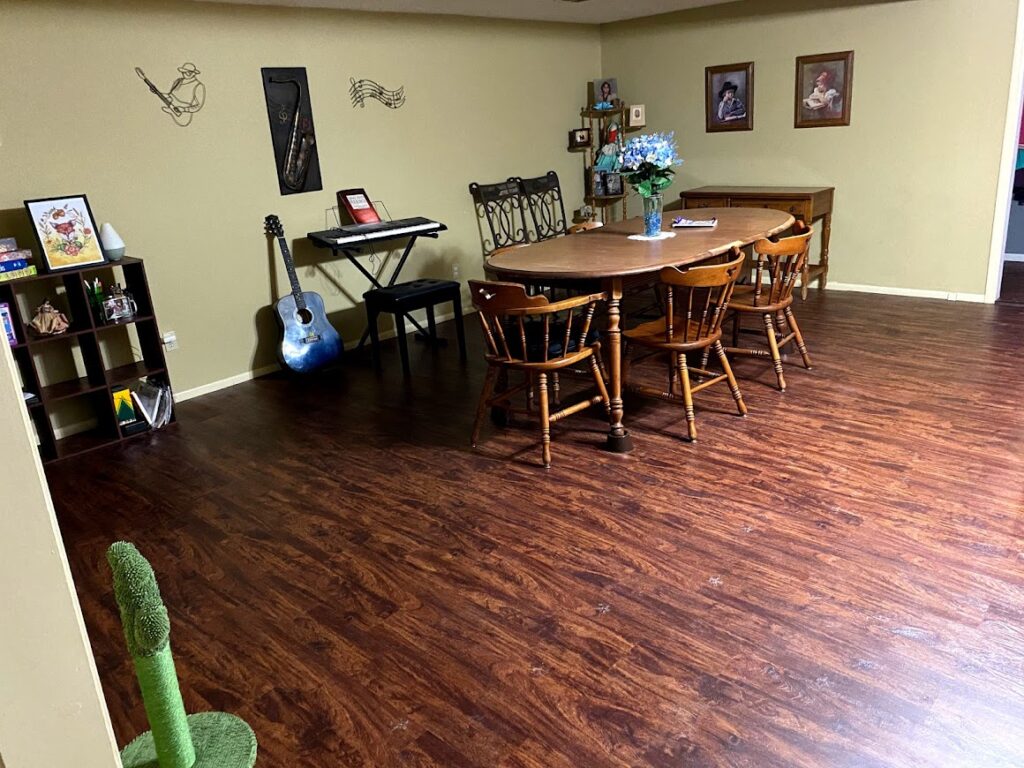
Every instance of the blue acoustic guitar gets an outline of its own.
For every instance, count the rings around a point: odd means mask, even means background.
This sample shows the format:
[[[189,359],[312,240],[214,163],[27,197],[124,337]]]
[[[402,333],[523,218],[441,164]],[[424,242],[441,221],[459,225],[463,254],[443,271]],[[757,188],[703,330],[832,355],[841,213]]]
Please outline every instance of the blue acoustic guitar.
[[[298,281],[293,260],[279,218],[275,215],[268,215],[265,219],[265,233],[277,239],[290,281],[291,293],[279,299],[275,307],[277,318],[282,330],[282,339],[279,349],[279,358],[284,365],[295,372],[306,373],[320,368],[339,358],[343,349],[342,338],[327,319],[322,298],[316,292],[303,292]]]

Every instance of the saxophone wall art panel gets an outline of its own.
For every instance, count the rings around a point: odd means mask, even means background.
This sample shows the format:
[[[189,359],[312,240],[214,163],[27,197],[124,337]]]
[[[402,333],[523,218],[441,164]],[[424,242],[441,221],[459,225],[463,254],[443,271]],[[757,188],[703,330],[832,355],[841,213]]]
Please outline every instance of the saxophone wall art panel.
[[[282,195],[321,190],[322,184],[307,75],[305,67],[277,68],[265,67],[261,70],[279,186]]]

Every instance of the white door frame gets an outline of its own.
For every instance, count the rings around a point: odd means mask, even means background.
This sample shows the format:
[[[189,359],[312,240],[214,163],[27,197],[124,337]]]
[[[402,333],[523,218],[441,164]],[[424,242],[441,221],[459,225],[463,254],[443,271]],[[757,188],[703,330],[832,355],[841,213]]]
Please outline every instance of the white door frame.
[[[1016,28],[1007,106],[1007,111],[993,219],[993,225],[985,293],[985,303],[994,303],[999,294],[1012,195],[1012,181],[1015,171],[1024,96],[1024,0],[1018,0]]]

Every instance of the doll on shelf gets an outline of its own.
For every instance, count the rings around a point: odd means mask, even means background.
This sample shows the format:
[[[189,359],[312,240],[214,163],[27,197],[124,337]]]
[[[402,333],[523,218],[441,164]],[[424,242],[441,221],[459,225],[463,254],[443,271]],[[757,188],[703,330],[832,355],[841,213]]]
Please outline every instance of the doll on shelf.
[[[599,151],[594,166],[596,170],[616,172],[621,168],[621,161],[622,143],[619,124],[612,120],[607,127],[605,137],[605,142]]]

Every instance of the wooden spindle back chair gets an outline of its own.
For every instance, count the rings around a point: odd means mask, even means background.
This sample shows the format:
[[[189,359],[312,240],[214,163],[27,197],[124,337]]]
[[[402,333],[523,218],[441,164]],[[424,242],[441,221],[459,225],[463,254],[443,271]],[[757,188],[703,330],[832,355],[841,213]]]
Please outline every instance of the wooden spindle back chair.
[[[793,290],[807,260],[813,228],[798,220],[793,228],[793,235],[775,240],[759,240],[754,245],[754,279],[751,285],[738,287],[730,307],[733,314],[732,346],[726,349],[731,354],[771,358],[780,391],[785,391],[786,385],[782,364],[783,360],[780,349],[790,342],[795,342],[806,368],[811,369],[811,361],[804,339],[792,310]],[[741,347],[739,337],[742,330],[740,321],[744,315],[760,315],[768,345],[767,349]]]
[[[740,415],[745,415],[747,410],[721,341],[722,325],[746,257],[734,246],[727,262],[681,269],[670,267],[662,269],[659,276],[665,298],[666,316],[623,332],[628,351],[633,345],[646,348],[646,353],[626,357],[627,368],[624,374],[629,388],[642,394],[684,404],[689,440],[696,440],[697,435],[692,395],[721,381],[727,381]],[[628,383],[630,368],[648,357],[667,353],[669,358],[667,390]],[[706,370],[706,361],[699,367],[688,366],[687,353],[714,349],[722,366],[722,374]],[[689,377],[692,372],[702,377],[700,383],[694,385]],[[677,382],[681,391],[676,391]]]
[[[509,181],[514,181],[518,184],[521,196],[530,215],[533,225],[533,241],[541,241],[551,239],[567,234],[567,219],[558,176],[555,171],[549,171],[544,176],[529,178],[515,177]]]
[[[483,419],[488,410],[497,408],[507,413],[522,412],[532,416],[532,393],[535,389],[539,398],[539,413],[542,435],[542,455],[544,467],[551,464],[550,424],[593,405],[602,404],[610,418],[610,403],[596,354],[601,347],[592,331],[593,319],[598,303],[606,299],[603,293],[588,294],[553,302],[543,295],[528,295],[523,285],[514,283],[470,280],[469,285],[473,305],[478,311],[486,346],[485,358],[488,368],[475,419],[471,443],[476,447]],[[549,375],[587,361],[597,389],[598,394],[551,413],[548,390]],[[495,391],[499,376],[507,380],[507,373],[512,370],[525,372],[525,382]],[[527,393],[527,407],[523,409],[513,407],[511,398],[520,393]]]

